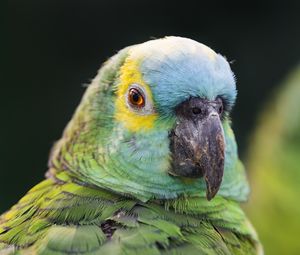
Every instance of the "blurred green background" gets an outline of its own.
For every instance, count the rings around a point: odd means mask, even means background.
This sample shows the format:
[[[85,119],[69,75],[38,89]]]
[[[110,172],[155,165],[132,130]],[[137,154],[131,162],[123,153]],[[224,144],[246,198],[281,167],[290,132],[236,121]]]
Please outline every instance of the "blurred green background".
[[[232,115],[234,129],[238,142],[241,156],[245,159],[257,118],[267,99],[272,101],[273,91],[285,77],[300,61],[300,1],[242,1],[238,2],[220,1],[181,1],[180,5],[176,1],[162,0],[141,1],[135,0],[120,1],[114,0],[42,0],[9,0],[1,10],[1,87],[0,114],[1,118],[0,135],[0,213],[12,205],[31,187],[42,179],[46,170],[49,151],[54,141],[58,139],[78,103],[85,89],[83,85],[88,83],[95,75],[102,62],[125,46],[168,35],[178,35],[188,37],[206,44],[227,57],[232,63],[232,68],[237,77],[238,99]]]
[[[300,224],[300,206],[299,202],[300,190],[300,96],[300,64],[295,69],[291,71],[281,85],[271,95],[259,118],[258,124],[250,140],[246,165],[249,171],[252,191],[250,199],[244,206],[260,237],[265,249],[267,255],[280,255],[284,254],[291,255],[298,255],[300,250],[299,234]]]

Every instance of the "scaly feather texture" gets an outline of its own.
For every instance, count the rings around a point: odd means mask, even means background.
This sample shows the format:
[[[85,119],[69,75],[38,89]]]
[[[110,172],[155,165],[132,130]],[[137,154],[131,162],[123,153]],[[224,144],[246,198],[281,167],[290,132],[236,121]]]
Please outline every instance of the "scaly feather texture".
[[[238,158],[237,147],[228,116],[236,95],[234,77],[226,60],[204,45],[186,38],[168,37],[125,48],[107,61],[89,87],[62,137],[55,145],[51,154],[47,179],[34,188],[0,219],[0,249],[3,254],[147,254],[258,254],[260,247],[255,232],[240,208],[239,202],[247,200],[249,189],[243,166]],[[169,134],[176,122],[176,116],[174,107],[190,97],[196,96],[211,100],[221,95],[224,100],[225,113],[222,123],[226,145],[225,152],[225,167],[223,181],[217,196],[211,202],[206,199],[206,186],[203,178],[189,180],[171,176],[168,171],[172,166],[172,156],[170,150]],[[138,86],[143,92],[146,100],[143,110],[134,109],[128,104],[127,95],[130,86]]]
[[[1,217],[0,226],[0,246],[3,254],[143,254],[256,254],[257,239],[238,203],[219,196],[209,203],[205,197],[198,196],[190,197],[183,197],[173,200],[154,200],[150,202],[144,203],[135,199],[131,199],[94,187],[88,187],[84,184],[77,183],[64,173],[57,175],[57,179],[47,179],[35,187],[10,210]]]

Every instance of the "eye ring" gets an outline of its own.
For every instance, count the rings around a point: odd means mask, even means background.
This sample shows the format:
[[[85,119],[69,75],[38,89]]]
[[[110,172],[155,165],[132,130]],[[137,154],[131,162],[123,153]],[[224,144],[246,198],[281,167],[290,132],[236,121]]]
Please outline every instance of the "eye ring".
[[[145,98],[143,93],[137,88],[130,88],[128,94],[128,102],[129,102],[131,106],[138,108],[143,108],[145,105]]]

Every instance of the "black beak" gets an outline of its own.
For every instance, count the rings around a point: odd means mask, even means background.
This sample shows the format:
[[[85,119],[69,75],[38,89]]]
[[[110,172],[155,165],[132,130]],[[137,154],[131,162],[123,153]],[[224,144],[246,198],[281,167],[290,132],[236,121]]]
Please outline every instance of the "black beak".
[[[204,177],[207,189],[206,195],[208,200],[211,200],[217,193],[221,185],[224,169],[225,143],[223,130],[220,118],[223,110],[222,100],[218,98],[214,101],[198,98],[192,98],[178,106],[176,110],[177,120],[176,125],[171,133],[171,141],[170,145],[173,158],[173,165],[170,174],[177,176],[192,178]]]

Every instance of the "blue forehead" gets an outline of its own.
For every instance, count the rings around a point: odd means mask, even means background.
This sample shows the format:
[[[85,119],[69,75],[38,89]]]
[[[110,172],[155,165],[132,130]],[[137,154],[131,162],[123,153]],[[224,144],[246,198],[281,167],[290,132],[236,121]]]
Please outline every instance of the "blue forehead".
[[[218,96],[222,96],[230,106],[234,104],[236,96],[236,88],[234,76],[226,59],[220,55],[216,53],[206,46],[195,41],[189,39],[177,37],[168,37],[164,39],[151,41],[142,45],[144,54],[141,61],[140,70],[145,81],[151,88],[156,106],[159,112],[167,114],[175,108],[179,104],[191,97],[200,97],[213,100]]]

